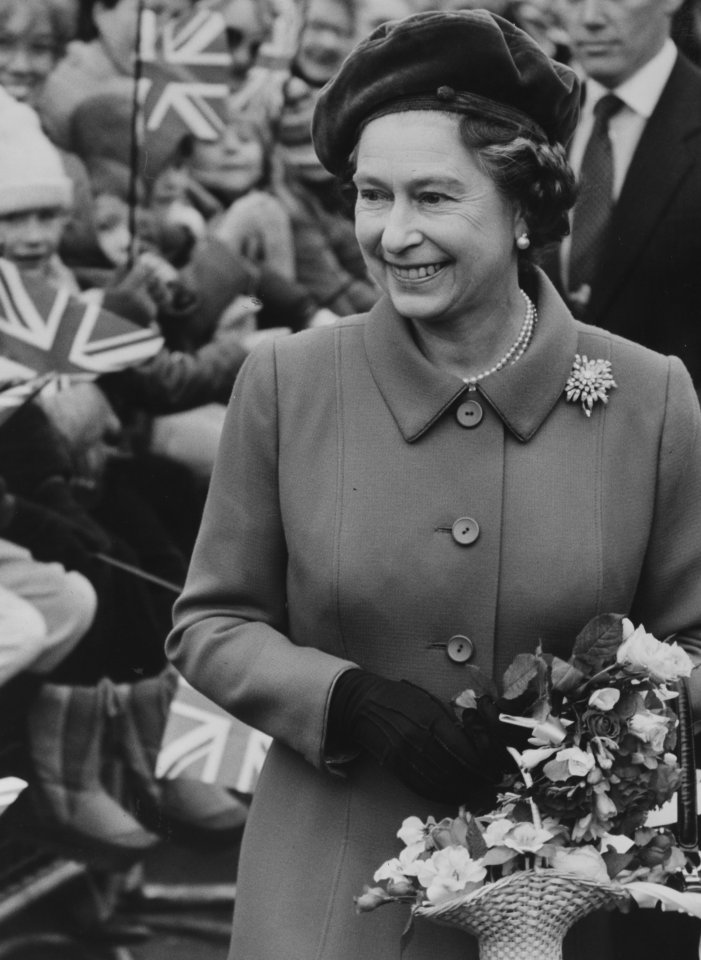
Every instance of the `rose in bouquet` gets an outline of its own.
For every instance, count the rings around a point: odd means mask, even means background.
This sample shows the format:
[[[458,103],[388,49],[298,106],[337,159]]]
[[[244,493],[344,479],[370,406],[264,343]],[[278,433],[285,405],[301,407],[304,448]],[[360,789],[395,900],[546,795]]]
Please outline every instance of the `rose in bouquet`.
[[[489,679],[471,667],[471,686],[454,700],[455,711],[467,727],[487,723],[501,727],[503,743],[517,742],[507,731],[522,731],[520,748],[505,746],[513,761],[513,771],[503,778],[494,810],[475,816],[462,807],[455,817],[442,820],[406,818],[397,835],[404,845],[398,856],[383,863],[356,902],[359,912],[391,902],[411,902],[415,914],[446,920],[455,905],[483,904],[490,887],[500,890],[525,878],[567,879],[582,889],[604,891],[604,900],[591,900],[590,910],[605,904],[653,906],[660,901],[665,907],[701,914],[701,895],[682,892],[689,863],[671,830],[647,827],[648,813],[671,799],[679,788],[681,773],[675,752],[678,722],[674,705],[679,681],[691,674],[692,662],[677,643],[661,642],[620,615],[606,614],[592,619],[578,635],[568,661],[541,651],[518,655],[504,675],[501,697]],[[470,909],[459,913],[470,930]]]

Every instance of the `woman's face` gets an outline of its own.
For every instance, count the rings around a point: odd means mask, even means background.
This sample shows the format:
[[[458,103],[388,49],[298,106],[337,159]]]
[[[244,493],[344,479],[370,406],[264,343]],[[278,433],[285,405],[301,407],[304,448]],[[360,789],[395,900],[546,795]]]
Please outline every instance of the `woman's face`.
[[[58,43],[46,5],[40,0],[0,0],[0,85],[14,98],[31,106],[36,105],[48,75],[55,65],[58,55]]]
[[[524,231],[524,223],[511,203],[505,200],[460,139],[457,117],[443,113],[411,111],[379,117],[368,124],[360,137],[354,181],[358,191],[356,206],[356,234],[369,270],[401,315],[417,321],[433,324],[461,323],[472,311],[500,300],[517,275],[516,237]]]
[[[195,141],[190,162],[190,172],[197,181],[207,188],[231,198],[242,195],[257,185],[263,176],[264,166],[264,148],[259,135],[253,123],[243,120],[227,124],[221,138],[215,142]]]

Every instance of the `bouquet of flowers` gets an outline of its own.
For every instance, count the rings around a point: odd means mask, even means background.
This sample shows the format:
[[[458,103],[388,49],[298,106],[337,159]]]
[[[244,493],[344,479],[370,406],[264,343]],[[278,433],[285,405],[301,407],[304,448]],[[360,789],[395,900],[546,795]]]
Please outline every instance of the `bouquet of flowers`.
[[[525,728],[524,749],[507,748],[514,761],[514,771],[501,783],[495,810],[475,817],[462,807],[456,817],[439,821],[407,817],[397,834],[404,846],[398,856],[382,864],[355,903],[360,912],[394,901],[412,904],[410,923],[417,916],[459,926],[479,937],[481,959],[560,959],[562,938],[574,921],[600,907],[656,906],[701,915],[701,895],[685,890],[684,874],[691,868],[672,831],[646,826],[649,813],[675,796],[682,778],[675,750],[678,721],[673,705],[678,696],[677,683],[691,674],[692,664],[686,652],[675,643],[662,643],[620,615],[604,614],[591,620],[578,636],[568,662],[541,651],[518,655],[505,674],[501,699],[490,680],[471,667],[472,685],[453,701],[458,716],[471,723],[483,699],[511,709],[499,712],[499,722]]]

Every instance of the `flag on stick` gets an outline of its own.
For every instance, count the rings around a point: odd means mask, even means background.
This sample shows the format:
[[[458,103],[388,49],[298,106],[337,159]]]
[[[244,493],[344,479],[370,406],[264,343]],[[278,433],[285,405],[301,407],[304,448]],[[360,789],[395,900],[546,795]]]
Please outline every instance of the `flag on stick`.
[[[231,66],[231,57],[227,39],[225,18],[216,10],[194,9],[183,16],[168,22],[159,31],[153,11],[145,10],[143,14],[141,55],[145,93],[143,108],[144,131],[147,137],[167,124],[170,136],[191,134],[199,139],[212,141],[219,138],[224,125],[225,103]]]
[[[56,288],[40,278],[21,274],[13,263],[0,259],[0,358],[0,378],[6,382],[11,379],[31,380],[46,374],[65,374],[94,377],[137,365],[153,357],[163,347],[163,339],[157,331],[143,327],[101,308],[95,302],[87,302],[61,288]]]

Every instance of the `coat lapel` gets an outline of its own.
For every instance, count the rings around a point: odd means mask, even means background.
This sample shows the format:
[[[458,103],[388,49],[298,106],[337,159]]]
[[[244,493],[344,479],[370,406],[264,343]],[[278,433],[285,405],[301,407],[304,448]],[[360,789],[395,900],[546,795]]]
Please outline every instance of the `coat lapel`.
[[[694,68],[680,55],[658,103],[645,128],[633,157],[618,201],[615,207],[608,241],[602,258],[599,278],[595,281],[587,314],[594,321],[604,311],[619,288],[624,284],[640,253],[659,221],[665,214],[675,194],[692,168],[694,159],[687,145],[688,138],[701,131],[699,104],[701,100],[701,78]]]
[[[539,318],[532,343],[517,364],[507,367],[484,380],[478,388],[511,432],[521,441],[530,440],[561,397],[577,350],[577,329],[572,316],[546,276],[536,269],[535,297]],[[371,311],[365,329],[365,348],[372,375],[405,440],[413,443],[468,389],[460,379],[432,364],[420,351],[412,335],[410,323],[394,310],[385,296]]]

